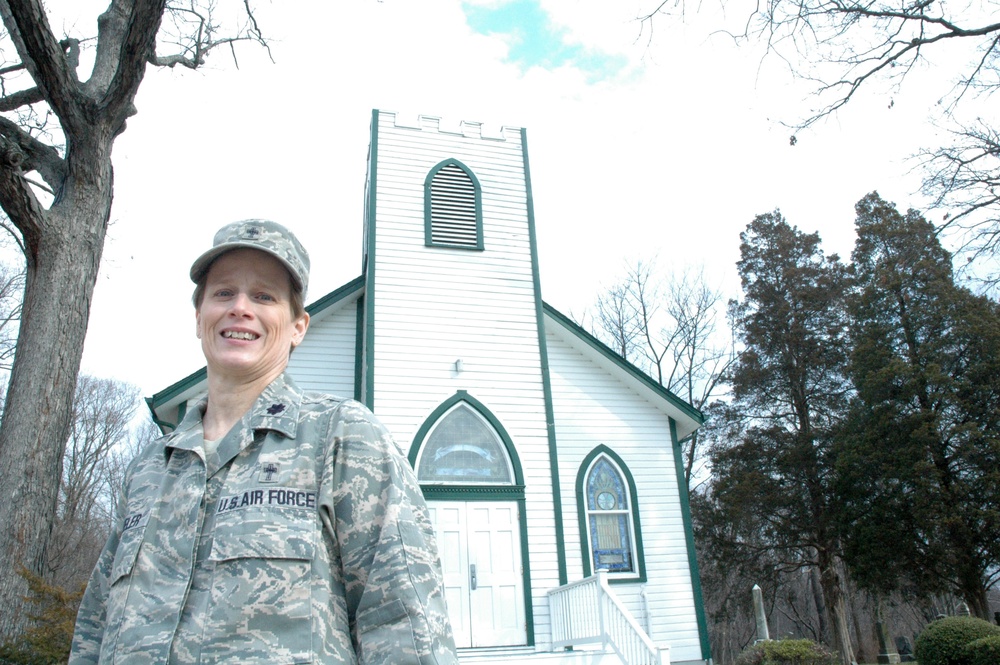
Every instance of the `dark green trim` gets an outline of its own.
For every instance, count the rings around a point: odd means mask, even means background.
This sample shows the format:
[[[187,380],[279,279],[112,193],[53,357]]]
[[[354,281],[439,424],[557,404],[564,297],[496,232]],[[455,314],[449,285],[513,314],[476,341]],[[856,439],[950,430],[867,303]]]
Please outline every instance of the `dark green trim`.
[[[635,541],[635,562],[638,569],[638,577],[620,577],[610,573],[608,578],[609,584],[646,583],[647,579],[638,503],[636,484],[627,464],[613,450],[604,444],[599,444],[585,457],[578,470],[576,480],[576,489],[579,525],[580,529],[580,543],[583,560],[583,574],[585,578],[591,576],[593,572],[591,564],[592,556],[589,545],[589,526],[586,514],[586,489],[587,471],[598,457],[606,456],[612,460],[622,473],[628,486],[633,524],[633,534]]]
[[[700,576],[694,539],[689,497],[689,491],[684,470],[682,446],[677,436],[676,423],[673,418],[669,419],[671,440],[676,472],[678,492],[680,500],[689,565],[690,570],[697,622],[699,632],[702,657],[707,663],[711,657],[710,652],[710,643],[707,625],[707,619],[702,594]]]
[[[354,383],[354,399],[358,401],[362,401],[363,379],[363,372],[364,328],[365,298],[362,294],[356,302],[355,360],[354,367],[355,372]]]
[[[523,487],[525,482],[523,471],[519,460],[519,456],[511,438],[503,426],[489,408],[464,390],[459,390],[452,396],[442,402],[423,422],[415,435],[407,456],[411,466],[416,470],[416,462],[419,452],[428,433],[443,415],[458,403],[464,402],[486,419],[489,424],[498,434],[510,460],[514,476],[514,485]],[[426,487],[438,487],[429,485]]]
[[[429,247],[445,247],[455,249],[484,250],[482,203],[482,189],[479,181],[474,172],[462,162],[454,158],[448,158],[439,163],[431,169],[425,179],[424,186],[425,245]],[[433,241],[432,223],[431,184],[436,174],[447,165],[455,165],[468,175],[474,186],[474,199],[476,234],[476,246],[437,242]]]
[[[601,354],[650,388],[699,424],[703,424],[705,419],[704,415],[690,404],[655,381],[644,372],[627,361],[577,324],[547,303],[543,303],[544,311],[550,316],[558,321],[577,337],[586,343]]]
[[[526,130],[521,127],[522,152],[526,197],[526,205],[535,305],[535,311],[538,339],[549,452],[558,568],[560,586],[568,583],[565,537],[563,519],[554,411],[549,368],[541,292],[533,202],[527,144]]]
[[[515,484],[504,486],[454,485],[421,485],[425,500],[456,501],[517,501],[518,513],[527,645],[535,645],[533,614],[531,577],[527,527],[524,476],[518,453],[508,433],[490,409],[464,390],[460,390],[439,405],[423,422],[415,435],[408,454],[410,465],[415,468],[420,449],[428,433],[443,415],[459,402],[464,402],[485,418],[498,434],[507,452],[514,475]]]
[[[374,313],[375,297],[376,228],[378,159],[379,113],[378,109],[373,109],[372,113],[366,217],[366,226],[364,268],[364,275],[366,287],[365,295],[364,334],[362,345],[363,353],[361,402],[374,412],[374,349],[375,327]]]
[[[349,282],[332,291],[306,306],[306,311],[312,318],[329,307],[360,291],[364,286],[364,276],[360,275]]]
[[[493,486],[461,485],[425,485],[420,486],[426,500],[453,500],[476,501],[507,501],[524,500],[525,485]]]
[[[168,430],[173,430],[176,426],[177,423],[172,423],[158,418],[153,403],[152,398],[148,397],[144,400],[150,412],[154,424],[159,428],[161,433],[164,434],[168,433]],[[182,418],[178,416],[178,424]]]
[[[207,380],[207,367],[203,367],[161,391],[146,399],[150,409],[154,411],[154,419],[155,417],[155,410],[175,397],[192,388],[198,384]]]

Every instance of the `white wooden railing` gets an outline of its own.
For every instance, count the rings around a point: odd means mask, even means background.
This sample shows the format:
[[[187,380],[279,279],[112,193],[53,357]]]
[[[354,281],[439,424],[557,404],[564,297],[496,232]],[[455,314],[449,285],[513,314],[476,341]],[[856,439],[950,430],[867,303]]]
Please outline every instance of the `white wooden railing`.
[[[592,644],[601,644],[606,650],[609,645],[625,665],[669,665],[669,648],[656,646],[608,586],[606,571],[599,571],[597,575],[568,584],[548,592],[552,630],[553,649]]]

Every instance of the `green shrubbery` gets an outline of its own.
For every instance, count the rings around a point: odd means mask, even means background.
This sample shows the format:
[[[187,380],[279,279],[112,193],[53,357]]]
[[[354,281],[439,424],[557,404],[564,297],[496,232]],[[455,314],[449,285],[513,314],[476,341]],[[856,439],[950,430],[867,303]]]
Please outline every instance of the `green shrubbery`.
[[[989,651],[990,646],[976,647],[971,651],[966,650],[967,645],[983,638],[1000,636],[1000,627],[978,618],[964,616],[943,618],[929,624],[921,633],[916,641],[914,654],[920,665],[970,665],[984,663],[995,665],[999,662],[996,658],[997,651]],[[981,648],[982,653],[995,654],[983,660],[978,660]],[[976,661],[971,660],[974,650]]]
[[[28,580],[29,588],[28,600],[34,608],[29,614],[34,624],[22,637],[0,644],[0,665],[53,665],[67,662],[74,628],[76,612],[83,594],[83,589],[73,592],[48,584],[41,578],[23,570],[19,573]]]
[[[824,647],[808,639],[763,640],[745,649],[737,659],[735,665],[836,665],[838,661],[837,655]]]
[[[978,639],[971,642],[965,646],[964,652],[968,665],[997,665],[1000,661],[1000,634]]]

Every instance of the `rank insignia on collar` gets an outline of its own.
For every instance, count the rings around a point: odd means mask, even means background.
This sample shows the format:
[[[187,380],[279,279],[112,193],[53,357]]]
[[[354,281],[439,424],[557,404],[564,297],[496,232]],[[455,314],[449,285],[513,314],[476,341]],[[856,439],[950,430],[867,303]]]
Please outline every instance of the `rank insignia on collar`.
[[[267,409],[267,413],[271,415],[276,415],[282,412],[286,408],[284,404],[280,403],[274,403]]]
[[[278,474],[281,466],[277,463],[271,462],[264,462],[259,465],[260,469],[259,477],[258,481],[262,483],[274,483],[278,482]]]

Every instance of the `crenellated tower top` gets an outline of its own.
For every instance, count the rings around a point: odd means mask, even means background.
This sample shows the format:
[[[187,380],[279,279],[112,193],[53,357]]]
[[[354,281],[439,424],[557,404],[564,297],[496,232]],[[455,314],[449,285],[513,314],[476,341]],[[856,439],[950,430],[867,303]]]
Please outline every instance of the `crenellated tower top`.
[[[480,122],[416,113],[389,111],[380,110],[379,114],[391,120],[395,127],[401,128],[418,129],[423,131],[496,141],[505,141],[519,138],[521,133],[521,127],[514,127],[493,122]]]

